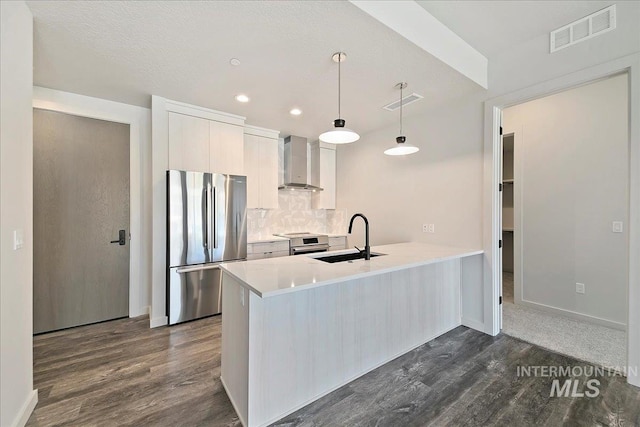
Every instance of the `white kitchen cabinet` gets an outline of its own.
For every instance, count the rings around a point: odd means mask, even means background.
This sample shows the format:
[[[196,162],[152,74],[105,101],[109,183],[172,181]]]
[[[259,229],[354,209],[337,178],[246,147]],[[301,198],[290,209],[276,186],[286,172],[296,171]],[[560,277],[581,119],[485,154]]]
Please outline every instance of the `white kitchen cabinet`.
[[[179,113],[168,112],[169,169],[173,169],[242,175],[244,171],[244,150],[243,141],[244,133],[243,126],[221,122]]]
[[[244,171],[247,178],[247,208],[264,209],[278,209],[278,132],[246,126],[244,136]]]
[[[238,175],[244,175],[244,127],[216,121],[209,121],[209,139],[210,143],[209,160],[209,171],[216,173],[220,173]]]
[[[347,248],[347,237],[345,236],[330,236],[328,240],[329,240],[329,250],[331,251],[338,250],[342,250]]]
[[[289,256],[289,240],[285,241],[263,242],[248,243],[247,248],[247,260],[270,258],[285,256]]]
[[[168,127],[169,169],[185,170],[203,172],[210,172],[209,168],[210,146],[209,141],[210,137],[209,120],[188,115],[172,112],[168,112]]]
[[[311,149],[317,149],[319,153],[318,169],[317,171],[318,179],[317,181],[323,190],[312,195],[312,209],[336,209],[336,149],[335,145],[326,144],[321,142],[316,142],[318,146]]]

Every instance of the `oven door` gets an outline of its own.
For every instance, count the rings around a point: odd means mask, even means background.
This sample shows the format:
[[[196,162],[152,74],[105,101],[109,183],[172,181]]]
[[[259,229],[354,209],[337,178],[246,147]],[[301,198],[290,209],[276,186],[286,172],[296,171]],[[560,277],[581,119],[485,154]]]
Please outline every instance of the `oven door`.
[[[329,248],[329,244],[319,244],[315,245],[308,245],[297,247],[292,247],[290,251],[292,255],[299,255],[315,253],[322,252],[327,252]]]

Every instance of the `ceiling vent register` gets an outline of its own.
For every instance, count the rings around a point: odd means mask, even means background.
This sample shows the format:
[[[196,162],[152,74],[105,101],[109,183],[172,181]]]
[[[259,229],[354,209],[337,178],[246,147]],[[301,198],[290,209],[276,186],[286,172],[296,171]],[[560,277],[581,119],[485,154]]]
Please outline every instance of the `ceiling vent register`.
[[[616,28],[616,4],[610,6],[555,30],[550,33],[550,53],[552,53],[578,43],[603,34]]]
[[[411,103],[416,102],[424,97],[416,93],[411,94],[406,96],[402,98],[402,101],[398,100],[384,106],[383,109],[390,111],[394,111],[400,108],[401,105],[406,106]]]

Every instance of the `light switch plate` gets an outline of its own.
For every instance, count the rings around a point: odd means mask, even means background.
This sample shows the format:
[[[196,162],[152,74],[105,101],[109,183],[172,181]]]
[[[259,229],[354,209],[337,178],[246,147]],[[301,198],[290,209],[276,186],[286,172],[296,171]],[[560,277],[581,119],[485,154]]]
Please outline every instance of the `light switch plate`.
[[[613,221],[612,224],[612,232],[617,233],[622,233],[623,231],[623,222],[621,221]]]
[[[23,248],[24,244],[24,234],[22,229],[18,229],[13,231],[13,250],[17,250]]]

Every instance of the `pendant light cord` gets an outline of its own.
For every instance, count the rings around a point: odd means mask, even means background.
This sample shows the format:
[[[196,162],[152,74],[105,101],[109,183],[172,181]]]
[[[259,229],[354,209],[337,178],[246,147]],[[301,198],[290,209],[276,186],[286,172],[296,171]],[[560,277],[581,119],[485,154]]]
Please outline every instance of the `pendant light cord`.
[[[402,125],[403,121],[403,89],[404,83],[401,82],[400,85],[400,136],[404,135],[403,134],[403,129]]]
[[[341,51],[338,55],[338,77],[339,75],[338,84],[338,119],[342,118],[341,117],[341,67],[342,57],[342,53]]]

